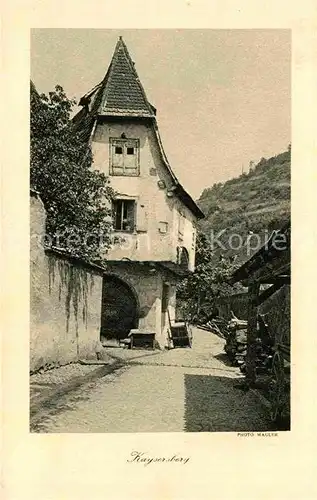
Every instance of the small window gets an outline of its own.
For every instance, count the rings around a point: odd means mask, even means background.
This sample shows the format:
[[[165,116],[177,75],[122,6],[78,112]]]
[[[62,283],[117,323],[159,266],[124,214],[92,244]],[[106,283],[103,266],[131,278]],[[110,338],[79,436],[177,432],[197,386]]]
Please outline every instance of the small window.
[[[139,139],[129,139],[120,137],[122,138],[110,138],[110,175],[127,176],[138,176],[140,172],[139,171],[139,157],[140,153],[139,148]]]
[[[133,232],[135,228],[135,200],[115,200],[113,203],[113,207],[114,229],[120,231]]]

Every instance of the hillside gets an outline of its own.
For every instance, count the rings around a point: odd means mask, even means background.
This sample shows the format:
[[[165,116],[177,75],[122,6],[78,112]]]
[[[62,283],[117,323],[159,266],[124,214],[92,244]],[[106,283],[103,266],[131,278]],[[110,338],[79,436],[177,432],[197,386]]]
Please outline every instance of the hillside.
[[[205,219],[200,222],[200,228],[211,240],[220,231],[225,231],[218,239],[225,248],[225,250],[216,243],[215,248],[216,255],[221,254],[226,257],[236,256],[239,261],[245,261],[254,251],[249,252],[246,248],[246,242],[249,234],[249,247],[257,245],[258,234],[262,243],[274,229],[280,228],[290,217],[290,193],[291,189],[290,172],[291,152],[287,151],[269,159],[263,159],[251,169],[249,173],[245,173],[224,183],[219,183],[205,189],[198,200],[198,204],[205,214]]]

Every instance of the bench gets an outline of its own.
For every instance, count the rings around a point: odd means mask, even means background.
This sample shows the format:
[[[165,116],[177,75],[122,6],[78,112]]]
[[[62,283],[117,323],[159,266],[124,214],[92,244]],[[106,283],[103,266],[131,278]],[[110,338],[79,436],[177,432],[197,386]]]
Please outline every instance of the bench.
[[[129,334],[129,338],[131,339],[131,350],[132,348],[155,349],[155,332],[147,331],[149,330],[136,329],[132,329]]]

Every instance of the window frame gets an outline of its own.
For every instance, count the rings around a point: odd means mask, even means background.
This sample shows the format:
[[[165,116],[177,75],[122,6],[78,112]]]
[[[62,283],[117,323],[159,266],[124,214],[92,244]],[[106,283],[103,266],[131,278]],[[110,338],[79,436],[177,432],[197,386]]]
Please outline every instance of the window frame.
[[[137,204],[136,199],[125,198],[121,198],[119,197],[114,199],[113,199],[112,203],[113,215],[113,229],[115,232],[128,233],[135,233],[136,231]],[[130,203],[133,209],[133,223],[131,229],[124,229],[122,228],[123,222],[124,203]],[[116,226],[117,212],[115,206],[117,202],[122,202],[121,213],[121,221],[120,225],[121,227],[119,230]]]
[[[139,139],[127,138],[118,138],[110,137],[109,142],[109,171],[110,175],[115,176],[132,177],[136,177],[140,175],[140,143]],[[122,154],[122,167],[116,166],[114,164],[114,159],[116,154],[120,155]],[[127,158],[131,159],[134,155],[135,159],[135,167],[131,168],[130,166],[127,166]],[[114,153],[117,147],[122,147],[122,153]],[[127,153],[128,149],[133,148],[134,154]]]
[[[126,148],[126,152],[127,156],[134,156],[135,154],[135,149],[137,149],[133,146],[127,146]],[[129,152],[129,150],[132,150],[132,152]]]
[[[119,154],[123,154],[123,147],[121,146],[115,145],[114,148],[115,151],[114,152],[115,155]],[[116,149],[120,149],[121,151],[120,153],[116,151],[118,150]]]

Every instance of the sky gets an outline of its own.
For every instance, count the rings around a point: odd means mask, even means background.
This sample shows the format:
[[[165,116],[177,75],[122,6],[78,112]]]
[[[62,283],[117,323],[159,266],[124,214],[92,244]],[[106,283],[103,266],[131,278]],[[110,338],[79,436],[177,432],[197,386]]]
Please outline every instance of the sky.
[[[119,35],[123,37],[149,100],[157,108],[157,120],[165,151],[174,172],[187,191],[197,200],[203,190],[217,182],[223,182],[248,170],[250,161],[258,162],[262,157],[268,158],[286,150],[291,139],[291,30],[210,30],[204,29],[160,30],[34,29],[31,34],[31,78],[39,92],[49,93],[58,84],[62,86],[69,97],[78,100],[104,77],[111,60]]]

